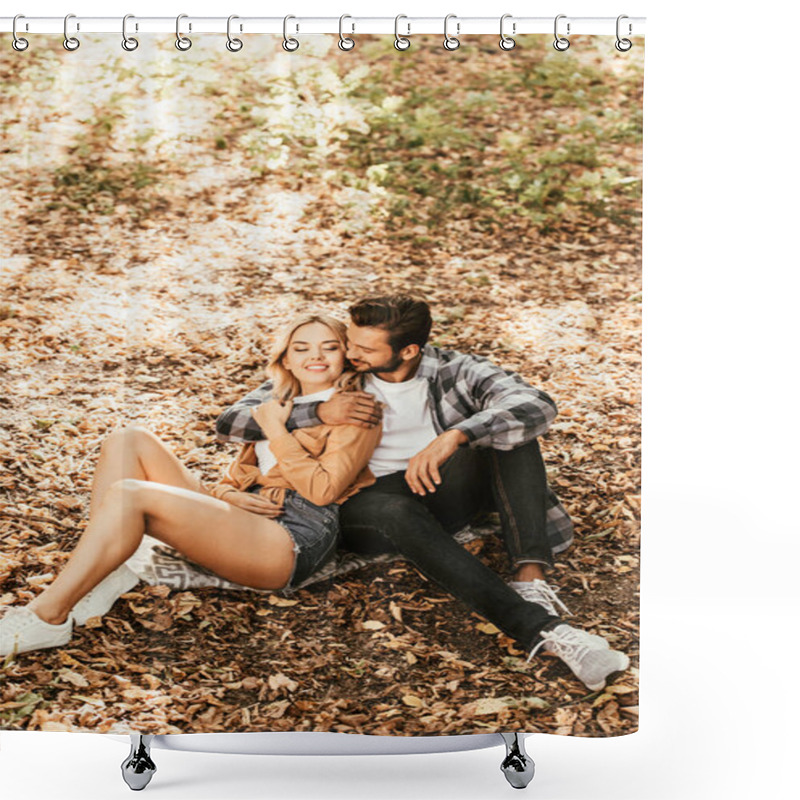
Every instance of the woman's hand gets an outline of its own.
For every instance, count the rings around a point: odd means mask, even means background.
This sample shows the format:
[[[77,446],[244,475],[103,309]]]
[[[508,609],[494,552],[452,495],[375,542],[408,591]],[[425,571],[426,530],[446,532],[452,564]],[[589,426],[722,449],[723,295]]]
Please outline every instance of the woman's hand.
[[[253,416],[268,438],[273,438],[273,434],[282,432],[286,430],[286,425],[293,407],[293,403],[290,399],[282,403],[275,399],[270,400],[255,407],[251,411]]]
[[[283,506],[256,493],[243,492],[239,491],[232,491],[225,494],[223,499],[229,503],[250,512],[259,514],[271,518],[279,517],[283,512]]]

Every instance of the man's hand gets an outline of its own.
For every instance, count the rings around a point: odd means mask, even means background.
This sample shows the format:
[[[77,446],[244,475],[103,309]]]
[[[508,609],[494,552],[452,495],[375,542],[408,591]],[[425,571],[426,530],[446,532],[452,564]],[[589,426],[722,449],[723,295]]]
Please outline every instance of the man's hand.
[[[382,416],[381,406],[371,394],[358,391],[341,391],[334,393],[328,401],[320,403],[317,410],[317,414],[322,422],[329,425],[351,424],[366,428],[372,428],[381,422]]]
[[[468,441],[467,436],[459,430],[452,429],[441,434],[426,447],[410,459],[405,475],[406,482],[414,493],[423,496],[427,494],[426,490],[433,493],[441,482],[439,468],[457,449],[459,445]]]
[[[235,491],[225,493],[223,500],[244,510],[271,518],[278,518],[283,512],[283,506],[272,501],[255,493]]]

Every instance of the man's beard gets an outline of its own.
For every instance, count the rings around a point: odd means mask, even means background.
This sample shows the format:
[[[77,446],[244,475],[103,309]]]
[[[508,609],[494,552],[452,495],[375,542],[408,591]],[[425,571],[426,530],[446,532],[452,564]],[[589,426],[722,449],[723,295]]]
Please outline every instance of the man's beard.
[[[389,361],[381,365],[369,366],[365,369],[362,369],[354,365],[357,371],[362,374],[374,374],[394,372],[403,364],[403,360],[399,355],[395,354]]]

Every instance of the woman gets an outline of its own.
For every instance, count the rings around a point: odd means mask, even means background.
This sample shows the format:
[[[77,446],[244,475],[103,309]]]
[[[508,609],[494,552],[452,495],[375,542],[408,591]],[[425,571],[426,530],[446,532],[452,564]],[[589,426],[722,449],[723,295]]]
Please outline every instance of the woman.
[[[288,433],[286,424],[294,402],[328,399],[337,387],[350,387],[358,376],[344,372],[346,339],[344,323],[325,315],[309,315],[293,321],[275,347],[267,369],[274,380],[273,399],[252,410],[268,441],[244,445],[222,482],[207,489],[154,434],[136,426],[113,433],[104,441],[93,482],[88,524],[66,566],[52,583],[26,607],[11,607],[0,621],[0,656],[67,644],[74,626],[106,612],[121,593],[130,590],[139,580],[123,563],[136,551],[145,532],[176,549],[190,560],[235,583],[261,589],[290,590],[308,578],[333,556],[339,538],[338,505],[375,479],[366,466],[381,434],[380,426],[369,429],[352,425],[314,426]]]

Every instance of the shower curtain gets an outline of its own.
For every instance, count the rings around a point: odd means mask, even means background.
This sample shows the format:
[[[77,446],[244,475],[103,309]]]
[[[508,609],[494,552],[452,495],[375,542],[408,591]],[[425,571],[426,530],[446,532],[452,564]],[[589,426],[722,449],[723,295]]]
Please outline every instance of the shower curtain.
[[[559,413],[538,439],[563,536],[547,578],[571,614],[564,619],[627,655],[631,667],[592,692],[557,657],[540,651],[532,660],[518,642],[396,554],[362,555],[344,549],[293,592],[256,590],[230,582],[146,533],[127,565],[140,580],[103,615],[91,618],[63,646],[10,655],[0,662],[0,730],[169,733],[324,731],[409,736],[521,731],[613,737],[637,730],[640,453],[641,172],[643,43],[618,53],[611,37],[577,36],[559,53],[548,36],[526,35],[507,53],[489,36],[466,37],[457,51],[445,51],[438,36],[414,36],[409,50],[396,51],[391,37],[363,35],[347,53],[328,35],[302,37],[299,50],[286,53],[279,37],[249,36],[239,53],[226,50],[224,37],[205,35],[179,53],[168,35],[150,36],[134,53],[121,50],[118,35],[84,35],[79,49],[68,53],[57,37],[37,36],[27,51],[0,50],[0,287],[0,460],[0,612],[24,606],[46,590],[68,561],[86,526],[94,468],[109,433],[138,425],[159,436],[194,474],[208,485],[218,482],[240,447],[215,428],[219,414],[263,383],[269,350],[282,326],[300,313],[325,312],[347,322],[349,306],[364,296],[411,294],[427,301],[433,314],[432,346],[486,358],[552,397]],[[505,580],[510,577],[498,513],[490,511],[454,534],[459,544]]]

